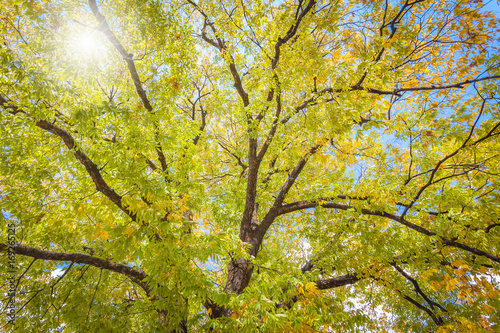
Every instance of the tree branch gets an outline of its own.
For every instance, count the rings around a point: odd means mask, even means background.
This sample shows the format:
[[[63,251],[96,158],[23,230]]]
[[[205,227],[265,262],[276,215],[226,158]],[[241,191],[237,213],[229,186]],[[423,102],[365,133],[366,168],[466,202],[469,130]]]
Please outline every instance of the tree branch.
[[[353,284],[361,280],[363,278],[360,278],[355,275],[350,274],[346,274],[346,275],[339,276],[327,279],[319,280],[315,282],[318,289],[322,290],[335,288],[339,287]]]
[[[57,261],[68,261],[81,264],[84,264],[122,274],[128,277],[142,288],[148,294],[150,293],[150,289],[147,283],[142,281],[146,278],[146,274],[143,271],[132,268],[126,265],[114,263],[106,260],[82,254],[74,253],[54,252],[36,249],[25,245],[17,244],[12,246],[16,254],[31,257],[35,259]],[[0,251],[5,251],[8,249],[9,245],[0,243]]]
[[[364,215],[369,215],[383,217],[390,219],[418,232],[427,236],[438,236],[445,245],[461,249],[474,254],[488,258],[500,264],[500,257],[467,245],[454,241],[443,236],[440,236],[436,233],[427,229],[412,223],[399,216],[385,212],[379,211],[374,211],[367,209],[360,209],[359,212]],[[326,203],[322,203],[315,201],[301,201],[279,207],[278,216],[292,212],[298,211],[311,208],[315,208],[320,206],[324,208],[330,208],[342,210],[357,209],[352,206],[330,202]]]
[[[121,204],[122,196],[116,193],[106,182],[103,178],[98,167],[76,144],[74,139],[69,132],[45,120],[38,120],[35,124],[36,126],[61,138],[66,146],[70,150],[74,150],[74,155],[79,162],[83,165],[95,184],[98,191],[102,193],[134,221],[136,221],[137,216]],[[3,96],[0,96],[0,103],[4,108],[9,109],[11,114],[26,113],[25,111],[13,104],[8,102]]]
[[[256,230],[257,232],[257,244],[253,244],[258,246],[262,241],[269,228],[279,214],[279,212],[282,208],[282,204],[286,196],[301,172],[305,166],[309,157],[317,152],[322,145],[317,144],[310,148],[308,152],[304,155],[301,158],[295,167],[291,172],[282,187],[272,206],[267,213],[260,224],[258,225]]]
[[[104,16],[100,12],[96,3],[96,0],[88,0],[89,5],[94,16],[99,23],[98,30],[102,31],[110,42],[120,54],[126,62],[137,93],[147,111],[152,113],[153,110],[146,92],[143,87],[133,59],[133,54],[127,52],[110,28]],[[158,138],[159,134],[158,123],[154,124],[155,129],[156,151],[163,171],[167,171],[167,165],[164,153]]]
[[[47,131],[60,137],[66,145],[68,149],[73,150],[74,148],[74,154],[77,159],[85,168],[96,186],[96,189],[107,197],[119,208],[134,221],[136,221],[137,216],[125,207],[123,205],[121,201],[123,196],[117,194],[105,181],[102,176],[97,165],[77,146],[76,146],[74,138],[65,130],[45,120],[38,120],[35,125]]]
[[[431,300],[422,290],[416,279],[415,279],[409,275],[402,269],[397,265],[395,263],[391,263],[391,264],[402,276],[413,284],[415,292],[419,295],[428,303],[432,310],[436,307],[438,307],[441,311],[446,312],[446,311],[447,310],[437,303]]]
[[[222,39],[217,36],[217,32],[213,25],[213,23],[209,23],[208,16],[194,1],[188,0],[186,1],[193,6],[205,19],[204,25],[201,36],[204,41],[218,49],[222,53],[227,53],[227,56],[222,55],[228,64],[230,72],[233,77],[234,86],[243,102],[244,107],[246,107],[250,104],[249,101],[249,97],[243,86],[241,78],[237,70],[234,58],[227,47],[226,43]],[[206,26],[209,26],[216,36],[216,41],[208,37],[205,32]]]
[[[402,297],[420,309],[427,313],[436,324],[436,325],[440,326],[444,324],[441,318],[436,317],[436,316],[431,310],[419,303],[417,301],[410,297],[406,295],[405,295]]]
[[[142,86],[133,58],[133,54],[129,54],[125,49],[111,30],[107,22],[105,17],[101,14],[98,8],[97,4],[95,0],[88,0],[89,5],[94,16],[99,23],[98,30],[104,33],[104,34],[111,43],[120,54],[126,62],[132,79],[136,89],[137,93],[141,99],[145,108],[151,112],[153,109],[148,98],[146,93]]]
[[[273,205],[275,207],[281,207],[282,204],[286,196],[296,180],[306,164],[310,156],[316,153],[321,146],[318,144],[311,147],[307,153],[303,155],[295,167],[290,174],[288,178],[283,185]]]
[[[469,132],[469,134],[465,141],[453,152],[444,157],[440,160],[438,162],[432,171],[428,180],[427,183],[422,186],[418,191],[411,202],[405,208],[400,217],[403,218],[414,204],[416,203],[420,196],[425,190],[427,188],[435,183],[433,180],[437,172],[443,164],[445,162],[449,159],[457,154],[460,150],[464,148],[472,137],[474,130],[476,127],[483,112],[486,101],[487,100],[483,100],[480,110],[476,119]]]
[[[283,38],[279,37],[275,45],[275,55],[271,63],[271,68],[274,70],[277,66],[279,61],[280,55],[280,50],[281,46],[288,42],[292,38],[296,35],[298,29],[300,24],[303,19],[307,14],[313,8],[316,3],[316,0],[310,0],[304,9],[298,15],[302,2],[300,0],[297,10],[296,19]]]
[[[257,159],[259,163],[262,162],[263,159],[270,145],[271,144],[278,127],[280,114],[282,109],[280,92],[278,92],[276,97],[276,101],[277,103],[275,116],[269,132],[264,143],[263,144],[258,154]]]
[[[375,94],[384,95],[390,95],[401,96],[401,92],[412,91],[423,91],[440,90],[456,88],[463,89],[465,85],[469,85],[481,81],[499,79],[500,75],[492,76],[470,80],[463,81],[458,83],[440,86],[433,85],[426,87],[400,88],[388,91],[354,85],[346,89],[340,89],[326,88],[317,92],[316,96],[310,98],[304,101],[295,107],[293,113],[280,121],[284,124],[287,122],[297,113],[311,105],[315,105],[317,100],[324,95],[328,93],[339,93],[353,91],[364,91]]]

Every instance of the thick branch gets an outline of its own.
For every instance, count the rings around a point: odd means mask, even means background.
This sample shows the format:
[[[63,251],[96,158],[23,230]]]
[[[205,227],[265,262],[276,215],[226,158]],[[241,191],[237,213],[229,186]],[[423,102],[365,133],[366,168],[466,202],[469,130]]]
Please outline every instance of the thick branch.
[[[346,274],[347,275],[337,276],[332,278],[319,280],[315,282],[316,286],[319,290],[323,290],[336,288],[344,286],[353,284],[361,280],[361,278],[359,278],[354,275]],[[283,301],[283,300],[276,304],[277,308],[284,308],[288,309],[292,308],[294,304],[298,301],[298,296],[294,295],[287,301]]]
[[[365,92],[381,95],[392,95],[401,96],[401,92],[412,91],[429,91],[434,90],[457,89],[463,89],[465,85],[469,85],[481,81],[499,79],[500,75],[490,76],[461,82],[453,84],[439,86],[433,85],[425,87],[400,88],[392,90],[383,90],[354,85],[346,89],[340,89],[326,88],[317,92],[317,95],[306,100],[294,108],[294,113],[285,118],[281,121],[283,124],[289,121],[292,116],[310,106],[315,105],[319,98],[328,93],[332,94],[353,91],[367,91]]]
[[[318,289],[322,290],[340,287],[342,286],[354,284],[362,279],[360,278],[355,275],[347,274],[348,275],[339,276],[327,279],[319,280],[316,281],[316,285]]]
[[[223,39],[222,39],[217,36],[217,32],[213,24],[214,23],[209,23],[208,16],[201,8],[200,6],[193,1],[188,0],[188,3],[192,5],[195,9],[197,11],[204,17],[205,21],[204,26],[202,30],[202,39],[219,50],[221,54],[228,64],[230,72],[233,77],[234,83],[233,85],[237,91],[245,107],[249,106],[249,97],[243,86],[241,78],[237,70],[234,58],[228,49],[226,44]],[[216,40],[210,39],[206,34],[206,27],[209,26],[215,35]]]
[[[197,145],[201,135],[206,126],[206,117],[207,113],[200,105],[201,117],[201,124],[198,131],[199,131],[200,134],[196,135],[196,136],[193,140],[193,145]]]
[[[271,66],[273,70],[277,67],[279,61],[280,55],[280,50],[281,46],[288,42],[292,38],[296,35],[298,29],[300,24],[303,19],[314,6],[316,4],[316,0],[310,0],[304,9],[300,13],[296,18],[295,22],[293,24],[289,29],[286,34],[283,38],[279,37],[275,45],[275,55],[272,61]],[[298,4],[297,12],[299,11],[302,3],[302,0]]]
[[[427,236],[438,236],[445,245],[461,249],[474,254],[488,258],[500,264],[500,257],[492,254],[449,239],[425,228],[412,223],[399,216],[381,211],[375,211],[367,209],[361,209],[358,211],[365,215],[378,216],[388,218],[420,233]],[[288,213],[316,207],[320,206],[326,208],[330,208],[342,210],[356,209],[352,206],[330,202],[326,203],[322,203],[314,201],[302,201],[282,206],[278,211],[278,216]]]
[[[406,88],[402,88],[396,89],[391,92],[388,93],[390,94],[397,95],[402,92],[409,91],[416,91],[441,90],[455,88],[461,89],[466,88],[463,86],[467,85],[482,81],[488,80],[499,79],[500,75],[495,75],[497,76],[489,76],[487,77],[470,80],[468,80],[461,82],[453,84],[438,86],[432,85],[429,87],[420,87]]]
[[[154,112],[146,92],[143,87],[133,59],[133,54],[127,52],[110,28],[104,16],[100,13],[95,0],[89,0],[89,5],[93,14],[99,23],[98,29],[103,32],[108,39],[126,62],[132,79],[138,95],[141,99],[144,106],[148,112]],[[159,133],[158,124],[154,124],[155,129],[156,151],[163,171],[167,171],[167,166],[166,159],[158,139]]]
[[[74,148],[74,154],[77,159],[85,168],[96,186],[96,189],[107,197],[119,208],[125,213],[134,221],[136,221],[136,215],[123,206],[121,201],[122,197],[115,192],[105,181],[102,176],[98,167],[80,148],[75,145],[75,141],[69,132],[45,120],[40,120],[36,122],[36,126],[37,126],[47,131],[60,137],[66,145],[68,149],[73,150]]]
[[[69,132],[45,120],[40,120],[35,123],[35,125],[42,129],[58,136],[63,140],[68,149],[74,150],[74,154],[77,159],[85,168],[87,172],[91,177],[98,191],[102,193],[134,221],[136,221],[136,215],[123,206],[121,201],[122,197],[115,192],[106,182],[103,178],[98,167],[75,143],[74,139]],[[8,102],[4,97],[0,96],[0,104],[12,114],[25,113],[25,111],[13,104]]]
[[[317,152],[321,145],[315,145],[310,148],[308,152],[303,156],[301,158],[294,169],[292,171],[282,187],[273,205],[275,207],[280,207],[282,204],[286,196],[296,180],[306,164],[310,156]]]
[[[282,187],[273,205],[269,210],[264,218],[257,228],[256,243],[253,247],[258,247],[261,243],[265,235],[277,216],[280,215],[279,212],[282,208],[283,201],[296,180],[301,172],[305,166],[310,156],[317,152],[321,145],[317,144],[310,148],[308,152],[304,155],[301,158],[295,167],[291,172]]]
[[[275,116],[269,132],[264,143],[263,144],[258,154],[257,159],[259,163],[262,162],[263,159],[276,133],[279,122],[280,115],[282,110],[281,97],[281,93],[278,91],[276,98],[277,105],[276,108]],[[276,81],[277,81],[279,85],[279,82],[276,76]]]
[[[260,163],[257,158],[257,139],[249,137],[249,146],[248,147],[249,151],[248,156],[249,163],[248,164],[248,172],[246,192],[245,205],[242,220],[240,226],[240,239],[246,242],[251,242],[251,223],[253,216],[257,194],[257,188],[258,172]]]
[[[111,30],[107,22],[105,17],[101,14],[98,8],[95,0],[89,0],[89,5],[93,14],[99,23],[98,30],[102,31],[115,48],[120,54],[126,62],[129,69],[130,74],[135,86],[137,93],[141,99],[145,108],[151,112],[153,109],[150,103],[146,93],[142,86],[142,84],[136,69],[134,60],[133,59],[133,54],[129,54],[125,49]]]
[[[82,254],[74,253],[54,252],[36,249],[31,247],[19,244],[12,246],[16,254],[30,257],[41,260],[64,261],[69,261],[75,263],[84,264],[122,274],[126,276],[143,288],[146,293],[149,294],[150,290],[149,286],[143,281],[146,277],[146,275],[143,271],[132,268],[126,265],[114,263],[106,260]],[[5,251],[8,249],[9,245],[0,243],[0,251]]]

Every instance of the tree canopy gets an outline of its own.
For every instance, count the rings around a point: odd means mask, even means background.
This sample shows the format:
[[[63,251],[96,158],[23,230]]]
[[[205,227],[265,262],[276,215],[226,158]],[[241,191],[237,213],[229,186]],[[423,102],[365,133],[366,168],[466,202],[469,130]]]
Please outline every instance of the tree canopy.
[[[1,329],[22,332],[351,332],[381,331],[404,332],[487,332],[499,329],[500,201],[500,92],[499,20],[483,0],[307,0],[263,1],[139,0],[101,1],[4,0],[0,5],[0,176],[2,303]],[[15,296],[6,290],[11,270],[15,270]]]

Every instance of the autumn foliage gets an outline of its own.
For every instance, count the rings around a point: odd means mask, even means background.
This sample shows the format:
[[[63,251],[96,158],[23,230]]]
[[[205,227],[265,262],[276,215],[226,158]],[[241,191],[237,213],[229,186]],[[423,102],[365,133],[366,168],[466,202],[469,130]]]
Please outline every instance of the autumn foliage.
[[[152,0],[90,1],[3,0],[0,5],[0,239],[3,305],[0,331],[42,332],[492,332],[500,329],[500,153],[500,72],[498,4],[477,1],[425,0],[349,0],[236,1]],[[5,287],[14,266],[15,303]],[[7,315],[14,304],[15,320]]]

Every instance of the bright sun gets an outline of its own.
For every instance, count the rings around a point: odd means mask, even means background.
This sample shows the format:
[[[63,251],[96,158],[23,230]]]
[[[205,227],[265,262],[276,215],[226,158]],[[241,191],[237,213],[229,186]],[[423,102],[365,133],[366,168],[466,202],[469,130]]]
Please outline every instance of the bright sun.
[[[75,34],[72,40],[71,47],[75,57],[79,58],[83,58],[86,60],[95,60],[104,52],[104,48],[99,37],[96,32],[89,30],[82,30]]]
[[[80,39],[79,44],[80,42],[79,48],[85,53],[92,53],[96,48],[97,44],[95,39],[93,35],[88,33],[81,36]]]

